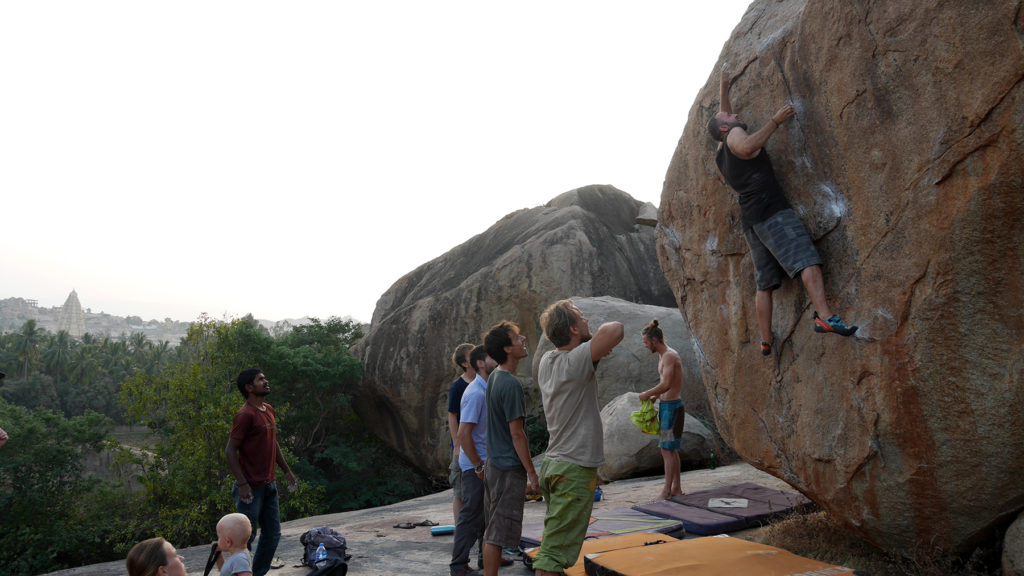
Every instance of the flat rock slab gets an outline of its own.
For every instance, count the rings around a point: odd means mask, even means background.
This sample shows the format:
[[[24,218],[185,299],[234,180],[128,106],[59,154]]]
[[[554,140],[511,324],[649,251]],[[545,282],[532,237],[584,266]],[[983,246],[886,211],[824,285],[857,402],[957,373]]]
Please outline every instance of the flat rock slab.
[[[305,518],[283,523],[278,555],[285,563],[285,567],[269,571],[269,576],[306,576],[310,569],[298,565],[303,550],[298,537],[307,530],[322,526],[332,527],[345,536],[352,556],[349,562],[348,576],[435,576],[448,573],[453,541],[453,536],[431,536],[430,527],[418,526],[411,529],[394,528],[395,524],[428,520],[442,524],[452,524],[451,491],[446,491],[387,506]],[[753,482],[769,488],[792,490],[786,483],[743,462],[710,470],[689,471],[682,474],[682,487],[685,493],[747,482]],[[602,486],[603,496],[594,506],[595,511],[631,506],[656,500],[663,484],[663,477],[616,481]],[[124,574],[124,560],[53,572],[52,576],[107,576],[111,574]],[[201,576],[209,550],[208,545],[180,549],[190,576]],[[524,522],[543,520],[545,509],[544,502],[525,502]],[[533,574],[522,563],[501,569],[500,573],[507,576]],[[475,556],[470,561],[475,568]],[[743,532],[732,535],[743,537]]]

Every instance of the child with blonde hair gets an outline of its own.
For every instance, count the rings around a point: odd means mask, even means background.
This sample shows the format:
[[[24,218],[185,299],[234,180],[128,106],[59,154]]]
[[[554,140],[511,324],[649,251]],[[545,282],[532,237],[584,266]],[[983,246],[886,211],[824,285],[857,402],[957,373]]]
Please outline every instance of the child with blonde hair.
[[[247,546],[252,529],[249,519],[242,513],[230,513],[221,518],[216,527],[218,549],[221,553],[218,557],[217,561],[221,576],[252,576],[251,559]]]

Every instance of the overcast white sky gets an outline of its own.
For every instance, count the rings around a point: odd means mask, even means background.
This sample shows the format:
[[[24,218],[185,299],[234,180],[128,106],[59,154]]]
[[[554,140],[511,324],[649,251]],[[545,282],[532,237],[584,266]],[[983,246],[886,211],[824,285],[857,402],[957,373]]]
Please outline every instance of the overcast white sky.
[[[747,0],[449,2],[395,1],[226,2],[52,1],[3,2],[0,13],[0,297],[35,298],[41,307],[60,306],[74,288],[84,307],[113,314],[190,321],[205,312],[216,318],[252,315],[265,319],[342,316],[369,321],[378,298],[401,276],[473,237],[513,210],[541,205],[564,191],[590,184],[611,184],[642,200],[658,204],[665,172],[697,92],[711,76],[721,48],[748,5]]]

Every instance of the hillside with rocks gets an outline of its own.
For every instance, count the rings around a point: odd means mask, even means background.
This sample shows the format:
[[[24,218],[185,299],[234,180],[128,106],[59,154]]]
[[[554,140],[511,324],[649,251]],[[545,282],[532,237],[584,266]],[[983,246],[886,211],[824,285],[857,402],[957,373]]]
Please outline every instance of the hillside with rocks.
[[[174,347],[186,336],[191,321],[180,321],[169,318],[145,320],[138,316],[118,316],[102,312],[94,312],[90,307],[83,307],[82,312],[86,331],[97,336],[117,337],[141,331],[152,342],[166,341]],[[19,330],[27,320],[35,320],[39,328],[55,333],[58,329],[62,306],[41,307],[33,300],[20,297],[0,299],[0,332],[13,332]],[[309,317],[276,321],[266,320],[256,320],[273,333],[283,332],[294,326],[308,323]]]
[[[83,307],[82,312],[85,323],[86,331],[95,335],[115,337],[136,332],[143,332],[149,340],[155,342],[166,341],[175,346],[186,335],[189,323],[173,320],[169,318],[144,320],[138,316],[121,317],[101,312],[93,312],[91,308]],[[18,331],[28,319],[35,320],[38,327],[54,333],[58,330],[62,306],[40,307],[33,300],[17,297],[13,297],[0,300],[0,331],[7,332]]]

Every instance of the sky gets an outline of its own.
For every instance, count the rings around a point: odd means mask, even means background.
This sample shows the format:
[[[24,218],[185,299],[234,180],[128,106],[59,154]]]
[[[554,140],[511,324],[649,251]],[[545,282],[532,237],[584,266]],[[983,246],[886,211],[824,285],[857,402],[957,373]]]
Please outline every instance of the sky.
[[[712,76],[723,45],[749,5],[747,0],[523,1],[513,3],[454,1],[169,2],[41,1],[0,4],[0,296],[37,299],[40,307],[61,306],[73,288],[85,309],[122,316],[190,321],[203,314],[226,319],[252,314],[261,320],[339,316],[369,322],[378,298],[402,276],[481,233],[510,212],[544,204],[561,193],[589,184],[609,184],[657,206],[667,168],[698,91]]]

